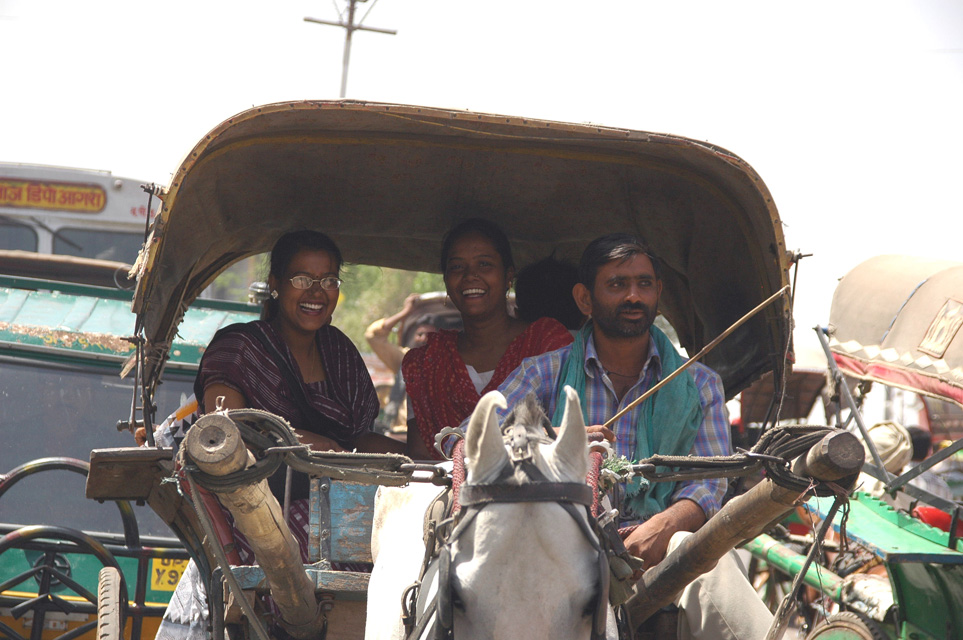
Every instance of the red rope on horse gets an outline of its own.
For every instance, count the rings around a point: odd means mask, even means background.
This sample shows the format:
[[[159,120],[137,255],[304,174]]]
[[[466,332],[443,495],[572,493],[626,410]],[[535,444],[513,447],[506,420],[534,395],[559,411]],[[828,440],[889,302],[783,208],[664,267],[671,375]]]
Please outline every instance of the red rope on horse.
[[[596,518],[599,516],[601,507],[600,502],[600,498],[598,486],[601,468],[603,461],[603,454],[597,451],[591,451],[589,455],[589,470],[586,479],[586,483],[592,488],[593,498],[593,502],[591,510],[592,516]]]
[[[461,486],[465,479],[464,448],[464,439],[459,439],[454,448],[452,455],[453,466],[452,475],[452,507],[451,512],[453,516],[460,511],[459,495]]]

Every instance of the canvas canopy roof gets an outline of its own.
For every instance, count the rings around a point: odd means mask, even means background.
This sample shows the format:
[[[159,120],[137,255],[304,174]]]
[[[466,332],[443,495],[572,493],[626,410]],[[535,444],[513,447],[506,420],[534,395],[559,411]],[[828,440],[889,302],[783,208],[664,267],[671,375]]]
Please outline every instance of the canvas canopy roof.
[[[148,383],[157,378],[182,311],[219,272],[243,257],[268,250],[285,231],[312,227],[332,235],[348,261],[410,270],[437,271],[443,234],[456,222],[472,216],[486,216],[509,234],[518,268],[551,254],[577,261],[587,242],[607,232],[626,231],[642,235],[667,264],[662,310],[676,329],[683,345],[693,353],[787,282],[788,258],[775,205],[763,181],[747,163],[723,148],[676,136],[459,111],[347,101],[302,101],[259,106],[232,117],[205,135],[176,171],[138,267],[140,278],[134,303],[151,349],[146,370]],[[739,329],[706,359],[722,376],[730,396],[764,372],[781,366],[789,325],[787,305],[782,300]]]
[[[963,406],[963,339],[959,330],[963,322],[963,263],[895,255],[877,256],[861,263],[844,276],[834,293],[829,322],[830,347],[840,368],[849,375],[949,400]]]

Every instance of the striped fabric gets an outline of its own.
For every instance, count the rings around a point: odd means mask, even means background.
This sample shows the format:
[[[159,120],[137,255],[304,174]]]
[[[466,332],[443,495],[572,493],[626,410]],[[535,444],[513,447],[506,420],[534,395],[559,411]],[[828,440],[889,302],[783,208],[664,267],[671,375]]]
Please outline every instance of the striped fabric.
[[[326,376],[326,381],[309,384],[301,383],[307,401],[329,420],[325,425],[318,425],[300,411],[292,391],[288,388],[279,366],[256,337],[249,331],[259,331],[286,358],[287,364],[300,380],[299,369],[290,350],[271,325],[262,320],[247,324],[246,330],[238,330],[239,325],[233,325],[217,332],[202,359],[200,371],[195,382],[195,394],[199,401],[201,414],[215,409],[202,406],[204,390],[212,384],[223,384],[243,394],[250,407],[268,411],[284,418],[294,427],[332,438],[347,449],[352,449],[355,438],[370,430],[379,410],[378,399],[361,355],[351,341],[338,329],[329,325],[317,331],[317,340]]]

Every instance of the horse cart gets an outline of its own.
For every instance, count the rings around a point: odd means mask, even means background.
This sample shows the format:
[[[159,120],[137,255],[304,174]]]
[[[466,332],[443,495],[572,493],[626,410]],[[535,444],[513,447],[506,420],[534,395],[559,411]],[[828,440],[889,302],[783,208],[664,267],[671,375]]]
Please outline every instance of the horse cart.
[[[133,383],[116,375],[135,351],[128,339],[133,333],[134,319],[129,312],[133,281],[126,282],[130,265],[108,261],[15,251],[0,251],[0,441],[0,584],[0,637],[16,640],[46,640],[96,637],[98,573],[106,565],[119,570],[128,599],[127,637],[153,637],[188,555],[163,521],[148,508],[125,501],[102,505],[84,499],[84,483],[91,449],[130,444],[130,434],[120,433],[108,422],[129,421]],[[164,387],[154,398],[159,405],[177,404],[190,392],[201,350],[218,326],[256,318],[259,309],[248,305],[207,301],[196,304],[185,317],[179,337],[174,342]]]
[[[608,232],[625,231],[644,236],[665,263],[662,313],[687,353],[695,354],[726,332],[726,338],[705,353],[703,361],[719,373],[730,398],[768,371],[774,373],[777,394],[791,358],[788,270],[794,257],[786,248],[776,207],[761,178],[742,159],[719,147],[677,136],[449,110],[349,101],[303,101],[265,105],[240,113],[217,126],[191,150],[160,197],[163,205],[136,265],[137,406],[148,434],[173,407],[159,406],[158,395],[172,362],[172,347],[185,312],[217,274],[242,258],[268,251],[284,232],[310,228],[330,234],[350,263],[434,272],[445,230],[470,215],[490,218],[508,233],[519,267],[551,255],[576,262],[587,242]],[[213,638],[272,636],[361,638],[366,620],[402,617],[401,593],[386,604],[368,602],[369,573],[360,565],[372,562],[373,501],[379,485],[449,485],[450,473],[400,456],[305,452],[269,414],[234,410],[204,417],[173,447],[118,448],[93,450],[86,494],[92,499],[145,501],[169,526],[193,557],[208,598],[208,626]],[[233,546],[208,493],[240,505],[234,517],[258,499],[241,495],[281,463],[311,475],[310,562],[306,565],[270,548],[284,546],[284,526],[261,532],[262,522],[282,520],[277,503],[264,504],[251,528],[265,555],[258,565],[238,566],[230,558]],[[702,572],[721,554],[785,513],[811,484],[777,486],[768,478],[751,493],[730,502],[724,518],[711,520],[698,540],[645,575],[645,596],[653,612],[671,600],[680,580]],[[603,636],[611,546],[602,542],[601,527],[586,522],[582,543],[591,561],[596,608],[588,612],[592,637]],[[776,447],[785,458],[757,452],[737,458],[722,473],[748,473],[764,464],[800,482],[787,463],[830,432],[783,432],[782,444],[807,436],[806,447]],[[435,603],[437,636],[451,635],[450,611]],[[411,611],[414,630],[426,630],[426,617]],[[279,611],[269,611],[258,597],[270,592]],[[420,559],[426,552],[423,544],[407,553]],[[349,266],[343,295],[352,296]],[[124,611],[106,599],[106,612]],[[847,443],[826,444],[832,454]],[[256,462],[247,469],[247,450]]]
[[[872,384],[901,390],[908,396],[963,406],[963,341],[958,333],[963,321],[960,293],[963,288],[963,263],[901,256],[879,256],[859,264],[843,277],[834,295],[828,326],[815,328],[827,357],[837,425],[861,434],[869,450],[864,479],[850,499],[845,517],[838,516],[833,500],[815,497],[805,506],[812,515],[811,528],[833,526],[836,541],[820,549],[819,536],[760,536],[747,545],[754,555],[772,566],[775,572],[809,586],[811,592],[786,589],[797,603],[810,628],[809,638],[878,639],[959,638],[963,633],[963,546],[960,542],[963,508],[954,494],[937,495],[915,479],[954,460],[963,443],[958,432],[947,431],[930,409],[934,403],[921,401],[917,424],[927,426],[933,440],[943,440],[953,432],[956,441],[922,461],[902,469],[886,469],[887,455],[874,443],[864,411]],[[832,563],[817,554],[827,549],[832,553]]]

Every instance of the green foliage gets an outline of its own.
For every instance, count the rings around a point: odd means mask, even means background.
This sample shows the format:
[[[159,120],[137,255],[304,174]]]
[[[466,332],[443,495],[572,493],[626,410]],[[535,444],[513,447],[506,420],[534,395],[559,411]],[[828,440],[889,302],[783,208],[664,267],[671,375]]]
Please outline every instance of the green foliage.
[[[444,290],[444,282],[440,274],[407,271],[362,265],[348,265],[343,269],[342,276],[343,282],[340,302],[334,316],[334,324],[348,335],[362,351],[368,351],[364,338],[364,331],[370,323],[379,318],[394,314],[401,309],[405,299],[410,294]]]

